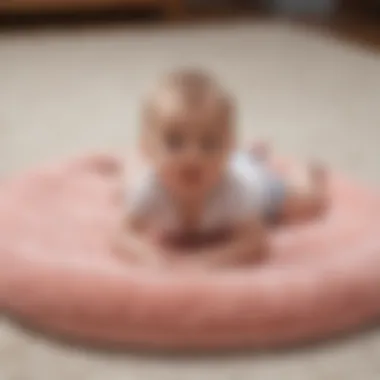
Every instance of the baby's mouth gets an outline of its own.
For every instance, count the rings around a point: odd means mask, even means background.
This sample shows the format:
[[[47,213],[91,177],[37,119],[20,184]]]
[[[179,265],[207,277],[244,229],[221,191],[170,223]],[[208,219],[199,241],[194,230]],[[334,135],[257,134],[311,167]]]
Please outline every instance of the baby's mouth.
[[[180,175],[183,182],[187,185],[193,185],[191,186],[197,185],[201,182],[202,174],[200,168],[196,166],[187,166],[180,171]]]

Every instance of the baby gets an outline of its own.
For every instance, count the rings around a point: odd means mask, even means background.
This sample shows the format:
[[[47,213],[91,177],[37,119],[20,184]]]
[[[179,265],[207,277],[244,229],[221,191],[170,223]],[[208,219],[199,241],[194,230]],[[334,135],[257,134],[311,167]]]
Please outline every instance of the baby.
[[[255,261],[263,257],[266,251],[266,222],[303,220],[314,216],[323,209],[325,202],[325,181],[322,169],[311,166],[305,170],[301,181],[290,178],[286,179],[270,170],[269,166],[252,152],[239,152],[236,145],[235,110],[233,101],[225,89],[211,75],[192,69],[175,71],[164,78],[144,103],[140,145],[141,154],[147,166],[136,175],[131,177],[127,187],[127,206],[125,211],[124,236],[117,239],[119,249],[134,253],[137,261],[159,264],[164,256],[157,249],[157,243],[153,246],[147,236],[185,237],[212,234],[218,231],[229,231],[229,240],[211,246],[196,255],[208,266],[221,266]]]

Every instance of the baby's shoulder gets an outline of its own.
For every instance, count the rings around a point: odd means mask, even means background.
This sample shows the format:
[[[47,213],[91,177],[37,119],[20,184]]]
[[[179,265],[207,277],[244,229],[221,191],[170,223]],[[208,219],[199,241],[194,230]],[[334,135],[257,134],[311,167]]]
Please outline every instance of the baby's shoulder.
[[[256,204],[255,195],[251,185],[246,179],[234,171],[233,170],[227,172],[222,181],[216,194],[215,198],[217,206],[220,210],[223,210],[223,215],[230,220],[236,220],[245,219],[251,215],[256,209]]]

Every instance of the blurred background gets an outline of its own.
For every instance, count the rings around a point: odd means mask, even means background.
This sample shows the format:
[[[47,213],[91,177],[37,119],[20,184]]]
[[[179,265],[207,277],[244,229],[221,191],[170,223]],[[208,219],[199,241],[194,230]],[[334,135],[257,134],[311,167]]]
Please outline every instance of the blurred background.
[[[2,0],[0,4],[0,26],[4,27],[53,25],[118,22],[150,23],[165,22],[184,23],[215,20],[228,20],[240,18],[261,18],[280,17],[300,21],[324,24],[324,27],[330,27],[337,33],[347,34],[348,36],[376,44],[378,39],[378,28],[380,21],[380,1],[375,0],[231,0],[77,0]]]
[[[279,149],[296,153],[301,156],[318,155],[341,168],[351,171],[360,161],[342,155],[370,154],[370,149],[360,150],[356,145],[363,128],[367,128],[368,143],[374,143],[379,123],[376,104],[379,100],[377,89],[377,62],[372,59],[380,44],[380,0],[59,0],[1,0],[0,5],[0,117],[2,135],[0,146],[3,156],[0,167],[4,173],[56,156],[77,152],[87,148],[125,149],[126,142],[133,143],[138,123],[138,106],[141,94],[163,72],[180,65],[197,65],[216,72],[235,92],[241,108],[240,121],[242,139],[247,140],[259,136],[273,140]],[[335,145],[341,137],[343,128],[354,136],[336,155]],[[368,164],[358,172],[361,177],[376,162],[368,157]]]
[[[313,157],[325,162],[327,166],[372,185],[380,185],[380,0],[374,0],[25,0],[0,0],[0,176],[5,177],[40,163],[93,150],[108,150],[124,153],[134,146],[139,123],[139,107],[141,96],[160,74],[180,65],[199,66],[216,73],[235,95],[239,106],[238,126],[242,143],[258,138],[269,139],[277,152],[302,160]],[[380,331],[375,329],[341,340],[282,352],[236,355],[220,358],[210,357],[199,360],[188,358],[156,358],[149,356],[117,355],[74,349],[27,333],[2,317],[0,321],[0,379],[9,380],[123,379],[156,380],[201,379],[320,380],[380,380]]]

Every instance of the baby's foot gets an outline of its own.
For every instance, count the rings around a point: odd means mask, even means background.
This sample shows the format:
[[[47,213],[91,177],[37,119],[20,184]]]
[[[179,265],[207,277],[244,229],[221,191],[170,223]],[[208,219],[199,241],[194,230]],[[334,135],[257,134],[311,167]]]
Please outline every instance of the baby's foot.
[[[269,157],[270,153],[270,151],[269,147],[267,143],[262,141],[260,141],[254,143],[249,150],[249,154],[253,156],[256,160],[257,159],[261,161],[267,161]]]
[[[326,169],[321,163],[317,162],[312,162],[308,167],[311,184],[317,189],[326,189],[327,177]]]
[[[326,209],[327,205],[328,196],[327,191],[327,175],[326,168],[321,164],[317,162],[313,162],[308,166],[310,185],[310,192],[313,200],[313,204],[316,215],[322,212]]]
[[[82,158],[78,163],[81,168],[85,167],[89,170],[96,172],[102,175],[111,176],[119,174],[121,170],[121,166],[116,156],[110,154],[104,153],[94,153],[93,155],[86,157]]]

